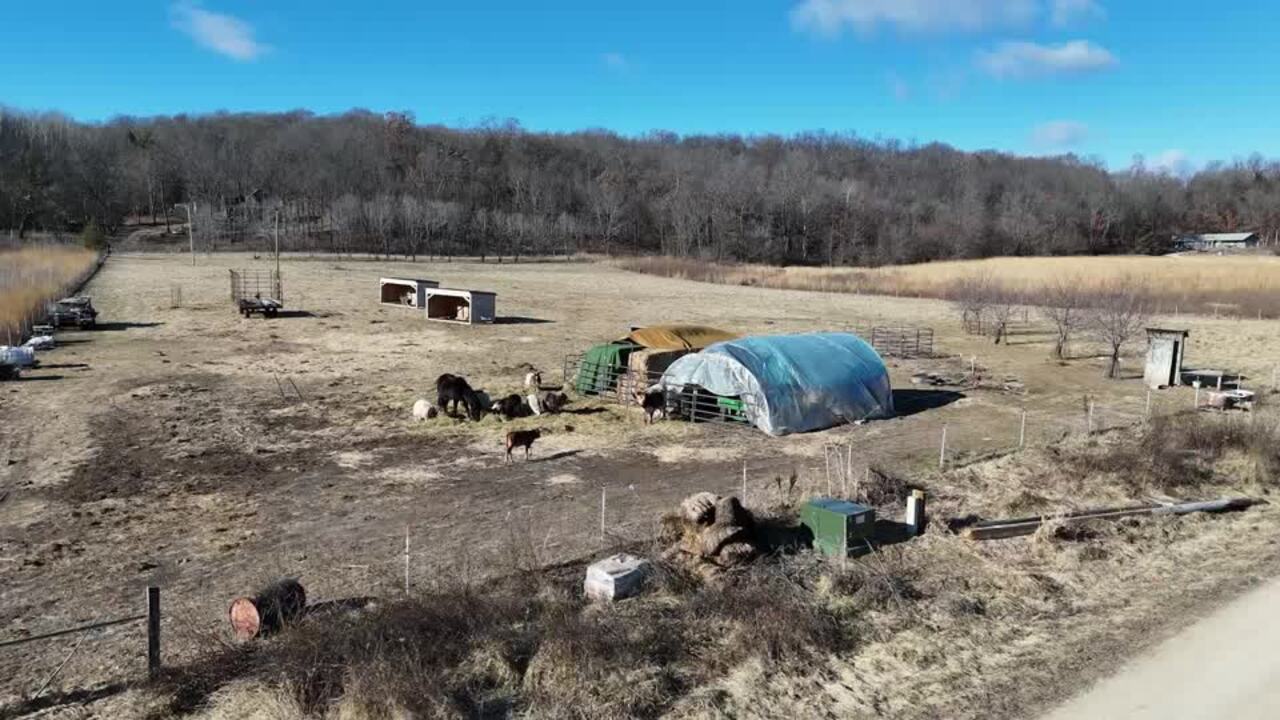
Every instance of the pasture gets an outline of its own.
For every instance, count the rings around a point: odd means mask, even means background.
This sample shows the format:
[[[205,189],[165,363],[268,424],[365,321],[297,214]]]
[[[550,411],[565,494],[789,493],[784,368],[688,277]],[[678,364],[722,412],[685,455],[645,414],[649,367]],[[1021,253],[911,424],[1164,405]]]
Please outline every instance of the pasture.
[[[976,278],[989,279],[995,287],[1031,301],[1058,282],[1067,282],[1087,294],[1100,292],[1116,281],[1146,285],[1156,314],[1203,314],[1229,317],[1280,318],[1280,257],[1269,255],[1227,255],[1189,254],[1172,256],[1001,257],[976,260],[947,261],[875,268],[780,267],[743,264],[719,264],[679,258],[643,257],[618,261],[623,268],[669,277],[727,284],[829,292],[951,299],[959,283]]]
[[[948,303],[936,300],[695,283],[631,272],[603,263],[408,263],[290,256],[282,264],[286,312],[274,319],[241,319],[228,299],[228,269],[268,265],[247,255],[202,256],[195,268],[183,255],[124,255],[111,258],[86,289],[102,314],[102,330],[72,333],[27,380],[0,387],[0,615],[8,635],[37,633],[134,611],[144,586],[161,583],[167,592],[166,662],[182,662],[224,634],[225,603],[270,578],[299,576],[313,598],[428,591],[444,578],[479,580],[513,568],[571,561],[652,534],[657,517],[694,491],[740,492],[763,503],[780,477],[797,474],[804,493],[828,490],[831,446],[845,448],[845,481],[872,468],[912,478],[937,473],[940,436],[946,428],[949,466],[974,462],[1016,447],[1024,411],[1028,445],[1041,446],[1082,431],[1133,424],[1146,411],[1140,359],[1126,358],[1123,381],[1104,380],[1102,359],[1087,351],[1068,363],[1049,359],[1049,336],[1031,315],[1002,346],[965,334]],[[631,325],[696,322],[745,333],[783,333],[884,324],[934,327],[939,358],[889,360],[901,417],[784,438],[714,424],[644,423],[641,409],[576,397],[564,414],[504,422],[499,418],[414,420],[409,410],[443,372],[459,374],[496,397],[519,390],[530,366],[557,384],[565,355],[625,334]],[[1183,317],[1157,320],[1191,329],[1188,364],[1242,371],[1256,386],[1269,385],[1280,354],[1280,322]],[[426,322],[416,311],[378,305],[379,276],[436,278],[450,285],[497,291],[497,323],[470,327]],[[107,682],[138,664],[136,641],[124,629],[109,629],[87,642],[95,649],[71,659],[54,686],[70,690]],[[14,702],[33,690],[68,648],[34,643],[0,658],[0,704]],[[980,480],[1008,511],[1024,506],[1035,476],[993,465]],[[935,393],[913,387],[912,374],[967,370],[982,377],[962,393]],[[504,437],[509,428],[541,430],[531,461],[505,462]],[[1159,392],[1155,411],[1189,407],[1190,389]],[[1226,540],[1217,537],[1197,566],[1228,552]],[[1223,572],[1250,572],[1262,563],[1250,554]],[[1142,604],[1133,627],[1148,627],[1154,607]],[[802,703],[778,700],[773,710],[804,713]],[[874,669],[887,682],[908,664]],[[783,685],[810,690],[816,681],[790,678]]]

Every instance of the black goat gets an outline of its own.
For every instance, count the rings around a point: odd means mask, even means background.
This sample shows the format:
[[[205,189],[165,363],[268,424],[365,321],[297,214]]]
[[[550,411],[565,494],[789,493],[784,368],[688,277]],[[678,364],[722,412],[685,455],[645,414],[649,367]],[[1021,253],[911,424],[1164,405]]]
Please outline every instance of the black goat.
[[[660,414],[666,419],[666,389],[660,386],[656,386],[647,390],[639,389],[634,391],[636,401],[644,410],[646,417],[646,424],[652,424],[656,416]]]
[[[440,376],[436,381],[437,399],[436,405],[442,410],[450,414],[456,413],[458,404],[462,404],[466,407],[468,416],[472,421],[479,421],[483,415],[485,409],[479,395],[462,377],[446,373]]]
[[[501,399],[495,403],[493,409],[500,413],[507,420],[524,417],[532,415],[532,411],[524,397],[517,394],[511,394]]]

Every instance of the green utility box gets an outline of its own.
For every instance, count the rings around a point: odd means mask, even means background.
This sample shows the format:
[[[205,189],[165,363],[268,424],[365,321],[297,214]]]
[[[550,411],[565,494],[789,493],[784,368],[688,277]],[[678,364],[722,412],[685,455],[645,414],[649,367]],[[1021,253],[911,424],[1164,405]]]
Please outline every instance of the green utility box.
[[[801,522],[813,533],[813,547],[826,556],[839,556],[847,553],[849,548],[859,545],[872,536],[875,523],[875,509],[854,502],[823,497],[811,499],[801,510]]]

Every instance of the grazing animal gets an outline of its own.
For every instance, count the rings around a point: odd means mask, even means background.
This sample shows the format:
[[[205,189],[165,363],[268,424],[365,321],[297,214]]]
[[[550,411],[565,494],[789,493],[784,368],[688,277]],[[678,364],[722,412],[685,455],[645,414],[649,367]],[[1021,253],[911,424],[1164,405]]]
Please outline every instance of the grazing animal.
[[[483,415],[485,407],[479,394],[462,377],[446,373],[440,376],[436,381],[437,399],[437,407],[449,414],[456,413],[458,404],[466,406],[468,417],[473,421],[479,421]]]
[[[540,404],[542,411],[551,414],[559,414],[569,402],[567,394],[560,392],[547,392],[540,397]]]
[[[529,459],[532,445],[534,441],[541,437],[541,431],[536,430],[509,431],[506,435],[505,441],[506,455],[506,462],[512,462],[512,450],[517,447],[524,447],[527,461]]]
[[[641,405],[646,415],[646,424],[652,424],[656,416],[661,415],[665,420],[666,416],[666,393],[664,387],[656,386],[645,390],[635,390],[635,400]]]
[[[517,394],[511,394],[496,402],[492,408],[498,412],[507,420],[524,417],[531,415],[532,411],[524,398]]]
[[[412,411],[413,417],[418,420],[425,420],[435,418],[438,414],[438,409],[425,398],[416,401],[413,406]]]
[[[540,390],[542,383],[542,376],[540,371],[535,370],[526,374],[524,384],[526,389]]]

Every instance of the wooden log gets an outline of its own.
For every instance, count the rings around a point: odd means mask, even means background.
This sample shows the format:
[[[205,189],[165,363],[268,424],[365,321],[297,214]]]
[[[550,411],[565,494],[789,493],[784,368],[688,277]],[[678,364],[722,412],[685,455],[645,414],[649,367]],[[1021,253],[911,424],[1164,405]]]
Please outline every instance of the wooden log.
[[[306,609],[306,595],[303,587],[296,579],[282,579],[264,588],[252,597],[240,597],[233,600],[229,609],[229,617],[233,632],[237,639],[244,641],[274,633],[301,617]]]
[[[1263,502],[1250,498],[1239,497],[1168,505],[1150,505],[1075,512],[1057,516],[1046,516],[982,522],[964,529],[962,533],[965,537],[976,540],[999,539],[1033,534],[1046,522],[1057,520],[1067,525],[1097,520],[1115,520],[1127,517],[1146,515],[1182,515],[1197,512],[1221,512],[1241,510]]]

